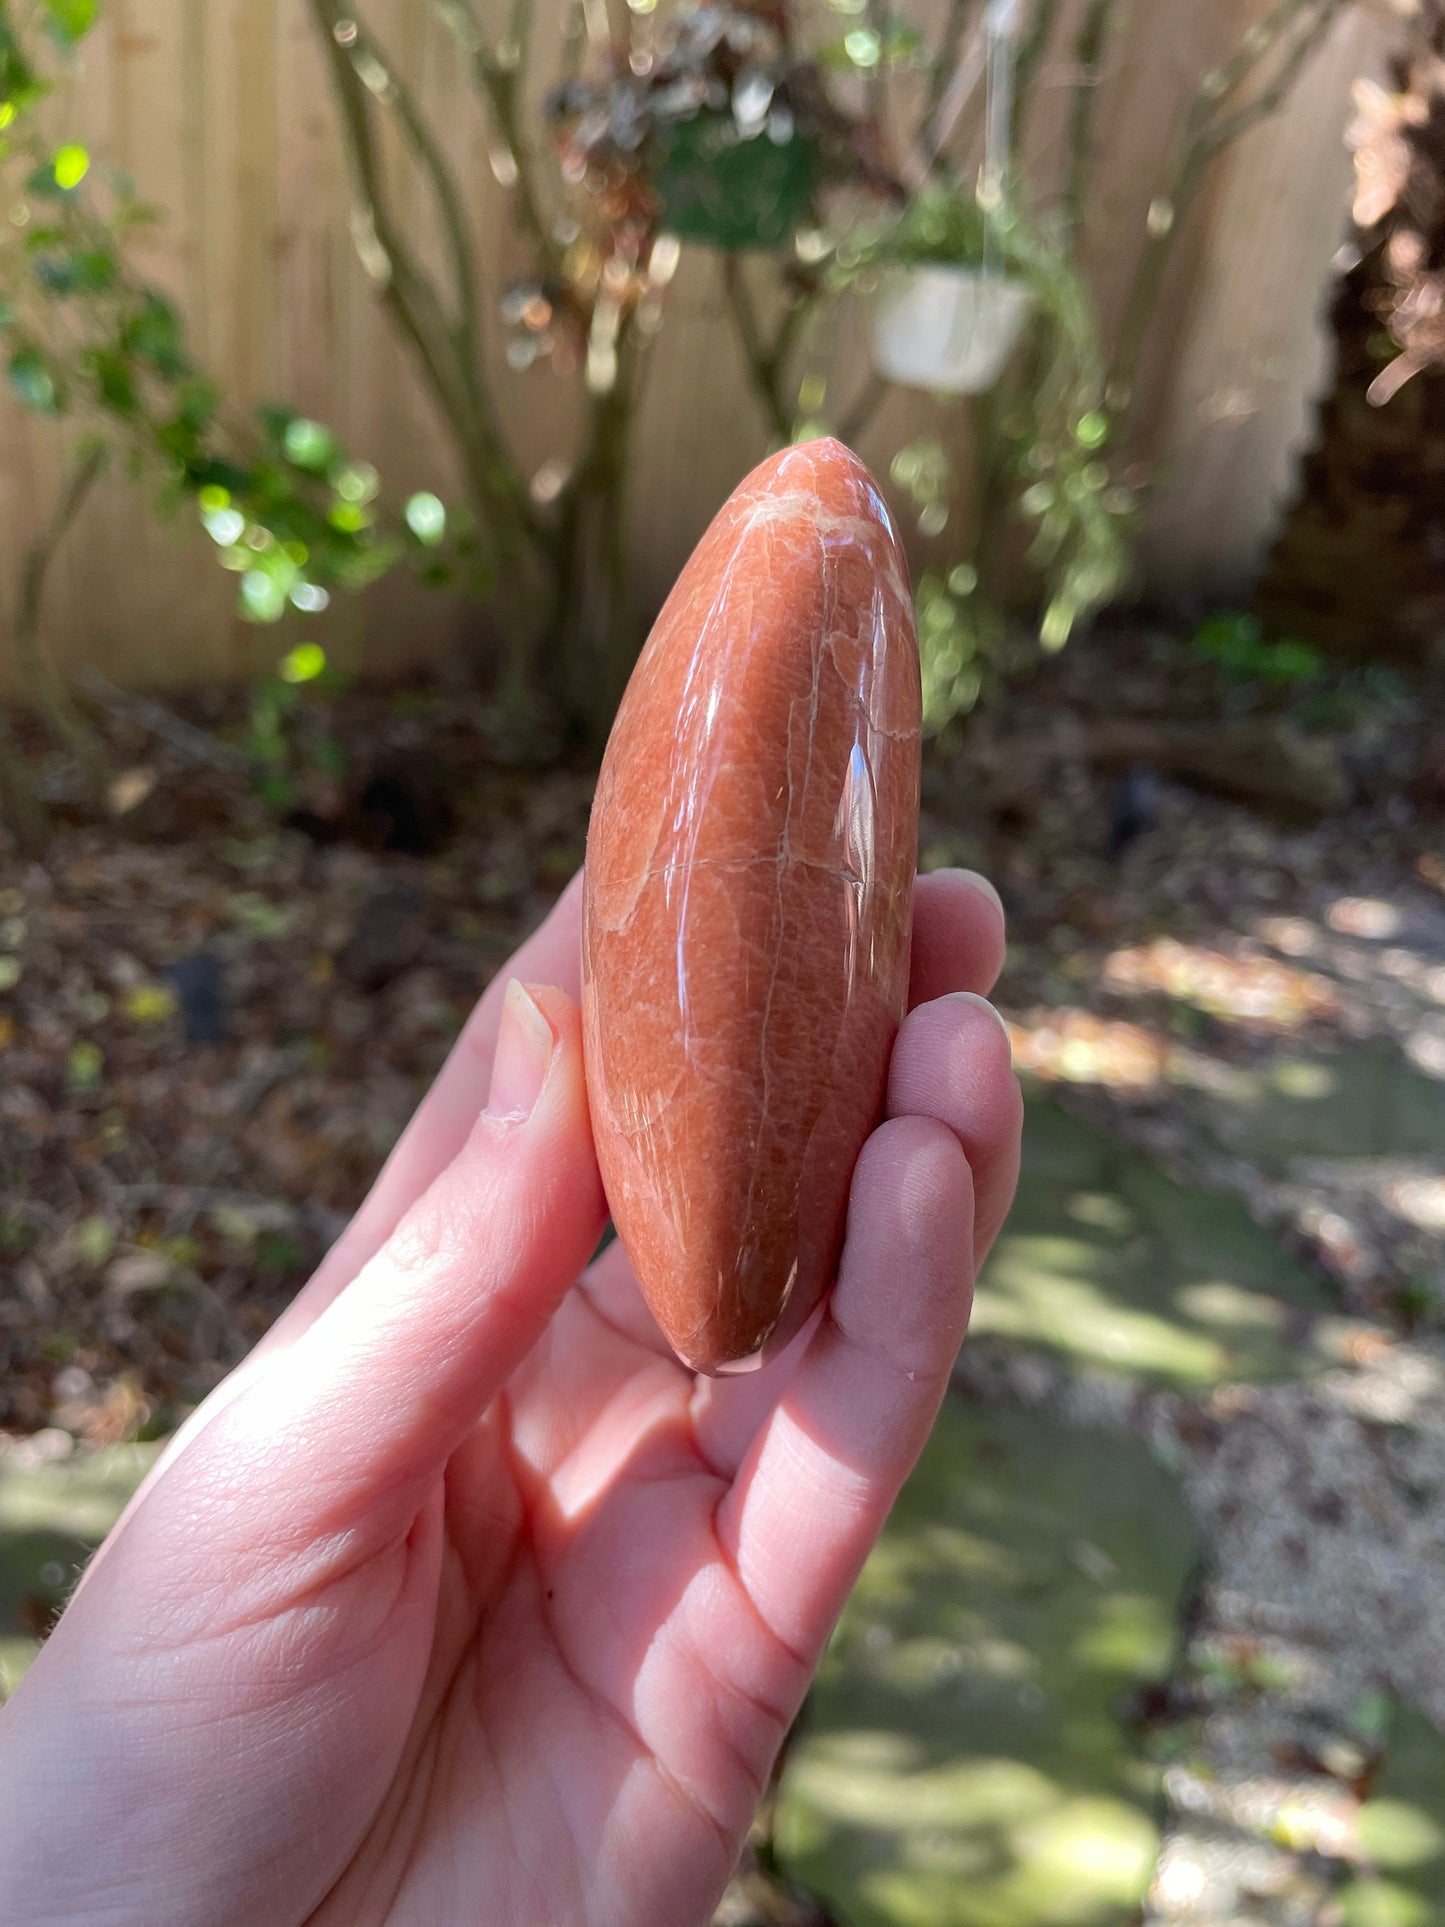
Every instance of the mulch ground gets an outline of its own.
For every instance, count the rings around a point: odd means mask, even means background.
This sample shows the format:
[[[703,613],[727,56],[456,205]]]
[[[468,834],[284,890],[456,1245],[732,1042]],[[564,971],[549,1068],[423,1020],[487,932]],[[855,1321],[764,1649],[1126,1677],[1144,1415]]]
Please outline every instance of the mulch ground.
[[[244,699],[216,694],[182,706],[219,752],[153,713],[107,711],[102,722],[126,815],[105,828],[67,819],[67,768],[56,758],[41,768],[60,820],[43,862],[0,855],[0,1435],[54,1427],[94,1443],[168,1430],[264,1332],[353,1209],[487,979],[552,903],[582,856],[591,784],[587,766],[526,768],[483,703],[442,686],[334,697],[318,713],[343,752],[344,779],[298,739],[295,792],[282,818],[260,801],[243,754]],[[1428,693],[1341,677],[1328,745],[1355,799],[1321,821],[1280,819],[1097,754],[1095,721],[1127,715],[1231,728],[1250,703],[1169,639],[1133,631],[1083,644],[931,753],[925,786],[924,863],[965,862],[994,876],[1010,909],[1013,948],[1001,992],[1025,1067],[1126,1119],[1168,1110],[1167,1052],[1184,1047],[1242,1062],[1276,1048],[1382,1037],[1416,1045],[1430,988],[1301,950],[1320,941],[1391,948],[1373,903],[1418,920],[1445,904]]]

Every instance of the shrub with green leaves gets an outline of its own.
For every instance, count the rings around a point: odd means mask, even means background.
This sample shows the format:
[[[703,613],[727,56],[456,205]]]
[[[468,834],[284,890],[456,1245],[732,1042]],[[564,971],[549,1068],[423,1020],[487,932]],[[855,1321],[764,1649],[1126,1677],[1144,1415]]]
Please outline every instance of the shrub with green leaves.
[[[1197,652],[1215,665],[1224,681],[1237,684],[1258,684],[1291,689],[1315,680],[1322,670],[1322,659],[1316,648],[1294,638],[1269,639],[1257,617],[1246,613],[1224,614],[1209,617],[1195,632],[1194,641]]]
[[[291,610],[311,618],[323,612],[333,591],[360,589],[402,562],[435,581],[474,564],[474,547],[435,495],[416,495],[398,514],[385,507],[376,471],[347,452],[330,429],[283,406],[267,406],[237,418],[191,356],[181,316],[167,295],[134,271],[130,237],[154,217],[126,178],[74,139],[53,137],[54,91],[64,63],[95,24],[98,0],[47,0],[25,8],[0,0],[0,360],[11,395],[27,409],[72,430],[72,443],[93,468],[100,452],[172,510],[192,503],[226,568],[238,576],[239,610],[252,623],[274,624]]]

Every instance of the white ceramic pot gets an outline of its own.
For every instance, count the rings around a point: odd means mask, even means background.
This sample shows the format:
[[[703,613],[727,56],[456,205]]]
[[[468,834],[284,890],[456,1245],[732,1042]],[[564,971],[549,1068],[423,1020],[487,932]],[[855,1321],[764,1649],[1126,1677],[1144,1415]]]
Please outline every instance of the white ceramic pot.
[[[878,371],[890,381],[933,392],[982,393],[996,385],[1018,343],[1032,305],[1032,294],[1024,283],[1001,274],[970,267],[932,264],[893,269],[886,276],[873,312],[873,357]]]

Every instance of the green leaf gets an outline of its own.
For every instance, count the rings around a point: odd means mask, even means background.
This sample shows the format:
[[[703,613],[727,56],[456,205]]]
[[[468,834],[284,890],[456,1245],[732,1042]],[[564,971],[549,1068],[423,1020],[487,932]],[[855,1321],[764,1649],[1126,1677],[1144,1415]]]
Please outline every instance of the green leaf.
[[[100,1047],[87,1040],[82,1040],[72,1045],[67,1062],[67,1078],[71,1088],[76,1090],[93,1089],[101,1083],[104,1072],[104,1058]]]
[[[9,387],[22,404],[39,413],[55,414],[59,408],[59,396],[54,379],[43,355],[34,345],[27,345],[15,351],[10,358],[7,373]]]
[[[127,419],[135,415],[139,405],[139,398],[129,366],[123,357],[109,351],[97,351],[92,358],[92,367],[102,405],[112,413]]]
[[[232,549],[241,541],[246,529],[245,517],[230,504],[228,491],[204,487],[199,493],[201,505],[201,518],[207,532],[218,546],[224,549]],[[208,498],[221,498],[220,505],[206,506]]]
[[[217,488],[226,491],[229,497],[245,497],[249,487],[249,477],[246,471],[230,463],[209,459],[196,463],[188,473],[187,480],[190,487],[198,494],[203,490]]]
[[[72,48],[89,33],[95,24],[98,16],[98,0],[44,0],[48,29],[56,42],[66,48]]]
[[[89,166],[89,157],[84,149],[67,146],[58,150],[54,156],[34,169],[26,181],[26,191],[34,197],[51,200],[64,200],[73,193],[83,180]],[[84,156],[84,167],[80,166],[77,156]]]
[[[63,191],[73,191],[83,182],[90,170],[91,158],[88,150],[80,143],[67,143],[58,149],[50,164],[57,184]]]
[[[273,624],[281,619],[288,605],[290,587],[295,578],[295,565],[285,561],[278,565],[258,555],[257,564],[242,576],[240,588],[241,612],[246,619],[261,624]]]
[[[189,364],[183,351],[180,322],[175,310],[165,298],[152,291],[147,291],[143,307],[127,321],[122,333],[122,340],[127,352],[151,366],[166,379],[175,380],[189,373]]]
[[[423,546],[434,549],[444,540],[447,524],[447,514],[444,504],[436,495],[428,492],[419,492],[411,497],[405,506],[405,519],[412,533]]]
[[[327,665],[326,653],[319,644],[303,643],[292,650],[283,658],[279,666],[279,673],[286,682],[295,685],[313,682],[325,672]]]
[[[103,247],[82,250],[66,255],[46,255],[35,259],[34,270],[37,278],[47,291],[57,296],[107,292],[114,286],[116,278],[116,262],[109,250]]]
[[[844,37],[843,46],[847,61],[855,67],[870,69],[878,65],[882,50],[882,45],[879,34],[871,28],[861,26],[852,30]]]
[[[220,392],[213,383],[201,377],[191,377],[184,382],[179,393],[179,420],[191,429],[204,430],[212,423],[220,405]],[[243,473],[229,466],[224,474],[206,476],[205,480],[218,482],[221,486],[234,487],[233,477]],[[216,464],[218,468],[226,465]]]
[[[1100,411],[1094,410],[1083,415],[1075,426],[1075,436],[1080,446],[1091,449],[1099,448],[1107,441],[1110,431],[1109,419]]]
[[[77,1258],[85,1265],[98,1267],[106,1263],[114,1252],[116,1236],[113,1226],[104,1218],[93,1216],[78,1220],[70,1234],[70,1245]]]
[[[379,490],[380,480],[376,470],[368,463],[356,462],[347,465],[334,480],[336,492],[348,505],[363,506],[374,499]]]
[[[299,417],[288,421],[281,439],[287,462],[309,474],[326,474],[340,453],[334,437],[321,423]]]
[[[143,983],[132,987],[125,996],[123,1006],[125,1014],[134,1024],[149,1026],[164,1022],[174,1015],[178,1007],[176,994],[168,985]]]
[[[49,91],[49,87],[30,66],[4,19],[0,17],[0,113],[8,112],[8,117],[0,126],[9,126],[16,117],[37,105]]]

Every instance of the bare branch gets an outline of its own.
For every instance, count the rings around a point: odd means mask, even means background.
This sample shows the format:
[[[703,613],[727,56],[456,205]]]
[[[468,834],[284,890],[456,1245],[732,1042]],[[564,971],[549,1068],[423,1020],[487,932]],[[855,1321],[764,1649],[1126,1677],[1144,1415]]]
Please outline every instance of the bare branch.
[[[1093,138],[1101,85],[1105,49],[1117,10],[1117,0],[1090,0],[1081,21],[1075,45],[1075,75],[1069,141],[1069,161],[1064,200],[1064,215],[1069,235],[1077,235],[1082,225],[1093,158]]]
[[[975,11],[979,0],[949,0],[948,11],[938,47],[930,65],[925,108],[915,134],[914,147],[920,146],[927,130],[936,115],[949,79],[957,64],[965,30],[971,13]]]
[[[985,38],[980,28],[976,27],[960,47],[952,72],[935,111],[928,120],[902,170],[903,180],[910,190],[917,191],[933,171],[957,124],[984,75],[986,60]]]
[[[734,254],[723,256],[722,273],[725,293],[751,383],[767,417],[771,432],[786,442],[792,425],[777,390],[776,371],[764,342],[741,264]]]
[[[447,227],[466,223],[449,169],[406,89],[399,89],[354,14],[337,0],[310,0],[312,15],[327,51],[358,202],[357,246],[401,332],[418,357],[435,399],[457,434],[477,519],[479,539],[490,546],[495,561],[514,553],[521,543],[541,537],[526,491],[505,446],[485,391],[478,347],[469,239],[453,233],[452,252],[462,310],[454,319],[405,238],[387,197],[372,125],[372,99],[382,100],[394,109],[416,155],[429,172],[443,208],[452,207]]]
[[[227,771],[244,768],[248,759],[242,750],[193,725],[157,701],[119,688],[91,664],[81,668],[77,680],[94,701],[114,714],[135,723],[190,761]]]
[[[1020,44],[1015,65],[1015,97],[1012,159],[1016,162],[1025,134],[1029,108],[1043,61],[1053,37],[1059,14],[1059,0],[1037,0],[1029,31]]]
[[[105,448],[92,443],[77,456],[51,519],[29,546],[21,573],[14,624],[15,655],[24,688],[54,734],[75,759],[94,801],[101,801],[105,788],[105,761],[96,736],[42,646],[40,628],[44,591],[53,563],[105,466]]]
[[[867,428],[887,394],[889,383],[876,373],[871,373],[853,404],[841,417],[837,431],[839,439],[847,446],[855,446]]]
[[[1126,409],[1131,401],[1143,346],[1160,295],[1173,243],[1213,158],[1278,110],[1350,0],[1280,0],[1267,16],[1246,33],[1232,55],[1202,81],[1186,118],[1169,191],[1151,206],[1149,231],[1130,291],[1109,376],[1110,397],[1116,407]],[[1224,106],[1292,35],[1293,39],[1273,80],[1249,101],[1227,112]]]
[[[535,178],[532,154],[523,136],[519,108],[519,89],[529,49],[533,14],[532,0],[514,0],[507,40],[498,48],[489,47],[471,0],[433,0],[438,13],[451,32],[475,88],[489,113],[502,147],[493,170],[513,195],[519,224],[536,249],[544,274],[558,274],[562,257],[545,214]]]
[[[354,36],[344,50],[363,83],[380,103],[394,112],[413,153],[430,184],[442,221],[451,267],[454,307],[451,321],[469,357],[476,359],[478,347],[476,274],[471,231],[456,179],[447,159],[412,94],[374,40],[353,16]]]
[[[1211,154],[1241,138],[1255,126],[1279,110],[1302,72],[1321,45],[1350,0],[1325,0],[1313,22],[1305,26],[1286,56],[1275,79],[1252,100],[1232,113],[1213,122],[1206,132],[1207,150]]]

